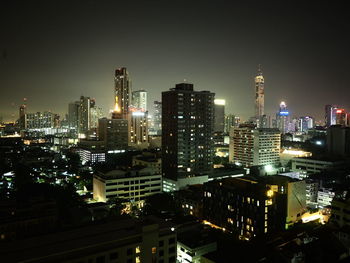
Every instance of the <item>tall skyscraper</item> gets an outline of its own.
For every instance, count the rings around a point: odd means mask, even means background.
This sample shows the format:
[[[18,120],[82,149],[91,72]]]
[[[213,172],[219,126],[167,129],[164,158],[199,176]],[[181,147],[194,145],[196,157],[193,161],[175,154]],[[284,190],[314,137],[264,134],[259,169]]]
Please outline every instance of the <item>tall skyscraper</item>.
[[[23,130],[27,128],[26,125],[27,124],[26,117],[26,104],[22,104],[19,109],[19,124],[20,130]]]
[[[79,121],[78,123],[79,117],[79,108],[80,102],[78,101],[73,102],[69,103],[68,108],[68,125],[70,129],[73,129],[77,130],[79,125]]]
[[[78,133],[84,134],[85,133],[88,131],[89,131],[90,127],[91,111],[90,112],[91,105],[92,101],[91,103],[90,97],[81,96],[80,99],[79,103],[78,120]]]
[[[144,112],[147,111],[147,91],[143,90],[132,91],[132,104],[134,107],[139,109]]]
[[[279,110],[276,115],[276,123],[277,127],[281,132],[283,134],[287,133],[289,130],[289,126],[290,118],[286,103],[283,100],[280,104]]]
[[[254,125],[240,125],[240,127],[231,129],[230,136],[229,157],[229,161],[243,166],[248,167],[256,165],[275,165],[279,163],[279,159],[280,147],[281,142],[280,133],[278,129],[268,128],[255,128]]]
[[[331,125],[335,125],[336,123],[336,112],[338,108],[337,106],[333,105],[326,105],[325,108],[325,125],[326,127],[330,127]]]
[[[219,132],[223,133],[225,128],[225,100],[221,99],[215,99],[214,102],[214,113],[215,111],[214,118],[214,132]]]
[[[138,109],[130,106],[129,111],[130,111],[129,118],[130,129],[129,134],[129,138],[131,146],[134,146],[140,148],[147,148],[148,146],[148,112],[143,111],[143,109]]]
[[[122,67],[115,70],[115,76],[114,80],[115,84],[115,103],[116,107],[115,111],[120,113],[123,119],[128,119],[129,107],[130,105],[131,107],[131,82],[129,78],[129,75],[126,68]]]
[[[255,116],[258,121],[264,114],[264,78],[259,64],[258,72],[257,76],[255,78]]]
[[[213,142],[212,138],[214,121],[214,98],[215,94],[208,91],[194,91],[193,84],[186,83],[176,84],[176,87],[162,93],[162,173],[165,180],[170,179],[175,185],[180,178],[189,178],[203,175],[207,175],[211,172],[213,165]],[[174,188],[179,187],[176,184]]]
[[[156,135],[161,135],[162,127],[162,102],[158,101],[154,101],[154,108],[153,125],[153,129]]]

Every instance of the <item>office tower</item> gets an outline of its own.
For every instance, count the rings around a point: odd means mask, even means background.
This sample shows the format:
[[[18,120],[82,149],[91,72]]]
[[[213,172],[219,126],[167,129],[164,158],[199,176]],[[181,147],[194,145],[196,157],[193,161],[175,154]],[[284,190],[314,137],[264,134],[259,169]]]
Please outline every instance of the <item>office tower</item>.
[[[327,130],[327,149],[329,154],[332,155],[346,157],[346,156],[350,156],[350,127],[344,127],[340,125],[336,125],[329,127]]]
[[[206,175],[211,172],[213,165],[213,143],[212,139],[214,120],[214,93],[207,91],[194,91],[193,84],[186,83],[176,84],[176,87],[162,93],[162,173],[164,178],[172,180],[176,188],[177,181],[181,178],[189,178],[197,176]]]
[[[79,108],[80,102],[78,101],[73,102],[69,103],[68,108],[68,124],[70,129],[75,129],[77,130],[79,126]]]
[[[94,104],[90,109],[90,129],[97,129],[98,127],[98,120],[103,117],[102,108],[98,107]]]
[[[129,75],[126,68],[122,67],[115,70],[115,75],[114,79],[115,85],[115,103],[116,107],[115,111],[120,113],[123,119],[127,119],[128,117],[129,110],[129,106],[131,106],[131,82],[129,78]]]
[[[223,133],[224,132],[225,124],[225,100],[221,99],[215,99],[214,102],[214,132],[219,132]]]
[[[264,115],[264,78],[260,67],[259,65],[258,74],[255,78],[255,115],[256,119],[258,119],[262,116]]]
[[[101,118],[103,119],[99,119],[98,132],[99,140],[104,141],[106,149],[109,150],[123,150],[127,149],[128,145],[129,138],[128,133],[128,120],[124,119],[113,119]]]
[[[337,125],[346,126],[348,125],[347,116],[347,114],[345,110],[343,109],[339,109],[339,107],[336,111],[336,123]]]
[[[239,178],[229,178],[221,180],[215,180],[204,184],[204,194],[203,207],[204,219],[231,232],[236,233],[243,239],[249,240],[254,237],[262,236],[266,233],[274,233],[285,230],[285,228],[301,220],[301,216],[306,208],[306,182],[282,176],[269,176],[259,177],[247,176]]]
[[[306,117],[300,117],[298,121],[297,128],[298,126],[298,131],[305,132],[306,132],[314,127],[314,120],[313,118],[309,116],[304,116]]]
[[[276,115],[276,123],[277,127],[281,132],[283,134],[288,132],[288,126],[290,121],[289,112],[287,108],[286,104],[283,100],[280,104],[279,110]]]
[[[91,102],[90,97],[81,96],[80,99],[79,103],[78,116],[78,133],[83,134],[90,130],[90,125],[91,111],[90,113]]]
[[[136,108],[140,109],[142,111],[147,111],[147,91],[143,90],[132,91],[132,105]]]
[[[143,148],[147,148],[148,146],[148,111],[144,112],[143,109],[138,109],[130,106],[129,110],[130,114],[129,115],[129,121],[130,127],[129,134],[130,138],[129,140],[132,146],[140,147]]]
[[[325,108],[325,126],[328,127],[336,124],[336,112],[338,108],[337,106],[333,105],[326,105]]]
[[[27,121],[26,120],[26,104],[22,104],[19,108],[19,124],[20,130],[23,130],[27,128],[26,125]]]
[[[281,143],[280,132],[278,129],[268,128],[256,128],[252,125],[240,125],[240,127],[231,129],[230,135],[229,158],[229,162],[248,167],[256,165],[277,165],[279,162],[280,145]]]
[[[162,102],[158,101],[154,101],[154,107],[153,124],[153,128],[155,132],[156,135],[161,135],[162,127]]]

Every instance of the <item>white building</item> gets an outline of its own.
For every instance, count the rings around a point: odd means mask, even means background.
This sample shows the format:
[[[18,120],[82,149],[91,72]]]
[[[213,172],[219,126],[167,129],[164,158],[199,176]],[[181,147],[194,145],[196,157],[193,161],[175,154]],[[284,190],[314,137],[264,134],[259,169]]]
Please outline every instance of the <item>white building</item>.
[[[132,105],[137,108],[141,109],[143,111],[147,111],[147,91],[143,90],[132,91],[132,98],[133,100]]]
[[[155,173],[154,169],[150,168],[140,168],[142,169],[124,170],[113,170],[105,173],[99,172],[95,173],[93,179],[93,198],[98,201],[106,202],[110,198],[120,198],[125,200],[125,202],[130,202],[140,207],[142,206],[144,201],[147,196],[158,193],[161,193],[162,187],[162,175]]]
[[[310,157],[308,158],[293,158],[292,161],[292,171],[305,171],[308,173],[318,173],[328,168],[337,167],[343,164],[343,162],[330,160],[326,159],[317,159]]]
[[[318,206],[324,208],[322,207],[330,206],[332,202],[335,195],[335,193],[332,189],[326,188],[320,188],[318,192],[317,200]]]
[[[248,167],[256,165],[275,165],[279,163],[280,159],[279,155],[280,153],[280,146],[281,142],[280,133],[278,129],[265,128],[260,128],[256,129],[252,126],[242,126],[242,125],[238,128],[234,128],[230,130],[230,135],[229,158],[230,162],[238,164],[243,166]]]

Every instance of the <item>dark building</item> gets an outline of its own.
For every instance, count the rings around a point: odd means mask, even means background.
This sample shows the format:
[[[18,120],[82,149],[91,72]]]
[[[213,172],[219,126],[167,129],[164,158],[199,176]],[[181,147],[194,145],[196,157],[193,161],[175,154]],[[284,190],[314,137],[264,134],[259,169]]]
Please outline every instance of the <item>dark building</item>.
[[[105,142],[105,146],[107,150],[118,150],[122,149],[123,150],[127,149],[128,145],[128,120],[124,119],[113,119],[101,118],[103,119],[99,119],[99,125],[98,132],[99,140],[103,141]]]
[[[115,85],[115,104],[117,105],[115,111],[120,112],[122,116],[123,119],[127,119],[128,117],[129,110],[129,106],[131,106],[132,91],[131,88],[131,82],[129,78],[129,74],[126,68],[122,67],[115,70],[115,75],[114,79]]]
[[[278,232],[283,230],[288,226],[285,224],[291,225],[301,219],[301,212],[306,208],[305,195],[305,182],[292,180],[279,176],[260,177],[244,176],[246,177],[224,179],[220,181],[212,181],[204,184],[203,218],[208,221],[229,231],[238,234],[241,238],[248,239],[268,233]]]
[[[350,156],[350,127],[343,127],[340,125],[336,125],[329,127],[327,130],[327,146],[328,152],[329,154],[343,157]]]
[[[103,224],[97,224],[43,236],[11,242],[1,244],[0,251],[0,262],[50,262],[54,263],[91,262],[99,263],[106,262],[128,262],[132,263],[149,262],[163,262],[176,263],[176,233],[170,229],[172,226],[155,218],[149,218],[139,221],[130,219],[110,222]]]
[[[180,178],[187,178],[210,173],[213,165],[213,143],[212,138],[214,122],[214,93],[207,91],[194,91],[193,84],[186,83],[176,84],[176,87],[162,93],[162,175],[166,178],[176,181]]]

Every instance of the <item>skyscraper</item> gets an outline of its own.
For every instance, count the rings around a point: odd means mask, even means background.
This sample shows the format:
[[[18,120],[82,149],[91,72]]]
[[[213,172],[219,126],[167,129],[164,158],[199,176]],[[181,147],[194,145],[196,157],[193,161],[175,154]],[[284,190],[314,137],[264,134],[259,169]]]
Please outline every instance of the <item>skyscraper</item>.
[[[140,109],[142,111],[147,111],[147,91],[143,90],[132,91],[132,105],[136,108]]]
[[[26,116],[26,104],[22,104],[19,109],[19,124],[20,130],[23,130],[27,128],[26,123],[27,125]]]
[[[331,125],[335,125],[336,123],[336,112],[338,107],[334,105],[326,105],[325,108],[325,125],[326,127],[330,127]]]
[[[214,121],[214,93],[207,91],[194,91],[193,84],[186,83],[176,84],[176,87],[162,93],[162,173],[166,184],[168,178],[175,185],[174,188],[178,188],[177,182],[181,178],[192,178],[197,176],[206,175],[211,172],[213,165],[213,142],[212,137]]]
[[[264,114],[264,78],[259,64],[258,72],[257,76],[255,78],[255,116],[258,121]]]
[[[98,132],[99,140],[104,141],[105,147],[109,150],[124,150],[128,148],[128,120],[122,119],[113,119],[101,118],[103,119],[99,119]]]
[[[289,112],[286,104],[283,100],[280,104],[279,110],[276,115],[276,121],[277,127],[281,132],[283,134],[287,133],[289,130],[289,123],[290,121]]]
[[[154,101],[154,108],[153,125],[153,129],[156,135],[161,135],[162,125],[162,102],[158,101]]]
[[[115,75],[114,79],[115,85],[115,103],[116,107],[115,111],[120,113],[123,119],[128,119],[129,107],[131,104],[131,82],[129,78],[129,75],[126,68],[122,67],[115,70]]]
[[[214,121],[214,132],[219,132],[223,133],[224,132],[225,124],[225,100],[221,99],[215,99],[214,102],[214,110],[215,114]]]
[[[148,146],[148,112],[143,111],[143,109],[138,109],[130,106],[129,110],[130,112],[129,116],[130,132],[129,130],[130,144],[133,146],[140,148],[147,148]]]
[[[78,119],[79,111],[79,105],[80,105],[79,101],[77,101],[69,103],[68,108],[68,124],[70,129],[74,129],[77,130],[79,125]]]
[[[78,132],[81,134],[86,133],[90,128],[90,122],[91,114],[90,110],[91,106],[91,102],[90,97],[81,96],[80,99],[79,103],[78,120]]]

